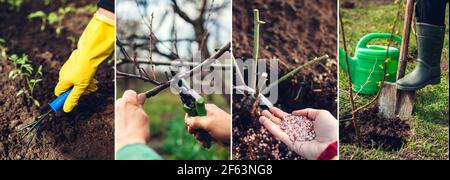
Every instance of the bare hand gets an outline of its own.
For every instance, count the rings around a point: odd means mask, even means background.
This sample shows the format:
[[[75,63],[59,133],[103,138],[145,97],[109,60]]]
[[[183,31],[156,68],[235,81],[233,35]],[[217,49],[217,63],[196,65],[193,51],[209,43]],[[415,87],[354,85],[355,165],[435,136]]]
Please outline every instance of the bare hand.
[[[230,145],[230,132],[231,128],[230,115],[215,105],[213,104],[206,104],[205,107],[207,111],[207,116],[188,117],[186,114],[185,121],[188,127],[188,131],[196,137],[202,144],[204,146],[206,145],[205,140],[197,133],[193,130],[201,129],[205,130],[212,137],[214,141],[224,145]]]
[[[143,108],[146,99],[145,94],[141,94],[137,95],[136,91],[127,90],[120,99],[117,100],[115,105],[116,119],[116,151],[125,146],[129,144],[133,144],[137,143],[146,144],[150,138],[150,134],[149,121],[148,117]]]
[[[319,158],[320,154],[332,143],[338,140],[338,123],[336,119],[331,115],[331,113],[325,110],[307,109],[300,110],[292,112],[293,115],[298,116],[304,116],[313,121],[314,126],[314,130],[316,134],[316,138],[314,140],[301,143],[297,142],[292,142],[287,134],[281,130],[280,125],[283,120],[283,117],[289,114],[275,107],[274,107],[269,109],[271,111],[264,110],[260,118],[260,122],[278,139],[288,146],[292,150],[304,157],[310,160],[314,160]]]

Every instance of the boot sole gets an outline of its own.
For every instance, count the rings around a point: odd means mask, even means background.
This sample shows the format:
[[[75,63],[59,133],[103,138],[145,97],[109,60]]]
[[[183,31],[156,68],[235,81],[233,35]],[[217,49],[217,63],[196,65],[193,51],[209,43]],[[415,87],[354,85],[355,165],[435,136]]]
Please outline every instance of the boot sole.
[[[415,91],[421,89],[430,84],[433,85],[439,84],[440,82],[440,77],[435,77],[437,78],[434,78],[430,80],[425,83],[418,86],[404,86],[397,84],[397,88],[398,90],[409,91]]]

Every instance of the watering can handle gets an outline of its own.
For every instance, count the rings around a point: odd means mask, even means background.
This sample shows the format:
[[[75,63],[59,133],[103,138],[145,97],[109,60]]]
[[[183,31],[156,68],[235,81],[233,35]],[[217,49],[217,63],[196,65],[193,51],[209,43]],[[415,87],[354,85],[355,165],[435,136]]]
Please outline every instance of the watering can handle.
[[[392,36],[391,35],[390,33],[372,33],[363,37],[358,43],[357,48],[367,48],[367,43],[374,39],[388,39]],[[393,35],[393,40],[395,40],[400,46],[401,44],[401,37],[396,35]]]

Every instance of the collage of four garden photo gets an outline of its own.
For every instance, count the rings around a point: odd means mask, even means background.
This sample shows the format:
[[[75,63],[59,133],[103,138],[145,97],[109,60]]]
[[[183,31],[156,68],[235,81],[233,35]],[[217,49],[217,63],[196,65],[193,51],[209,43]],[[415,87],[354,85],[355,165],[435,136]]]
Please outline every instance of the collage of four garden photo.
[[[449,0],[188,0],[0,0],[0,160],[449,160]]]

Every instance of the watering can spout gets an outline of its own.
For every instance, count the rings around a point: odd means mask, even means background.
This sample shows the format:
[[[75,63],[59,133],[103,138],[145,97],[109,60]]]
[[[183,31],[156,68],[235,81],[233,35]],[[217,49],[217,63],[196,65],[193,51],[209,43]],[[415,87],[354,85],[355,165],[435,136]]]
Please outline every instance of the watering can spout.
[[[347,70],[347,66],[345,57],[345,53],[343,49],[341,48],[339,48],[339,56],[338,61],[340,66],[346,75],[347,75],[348,71]],[[347,55],[348,59],[348,62],[351,70],[354,65],[354,58],[349,55]]]

